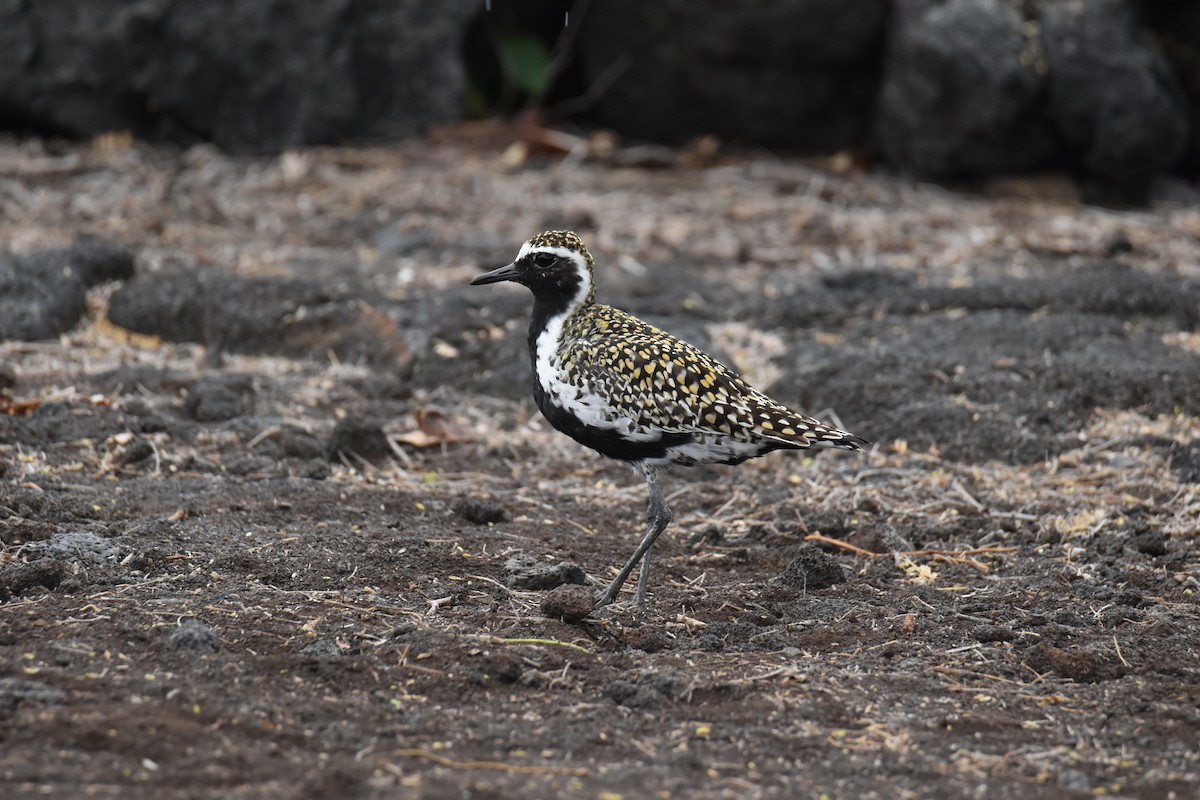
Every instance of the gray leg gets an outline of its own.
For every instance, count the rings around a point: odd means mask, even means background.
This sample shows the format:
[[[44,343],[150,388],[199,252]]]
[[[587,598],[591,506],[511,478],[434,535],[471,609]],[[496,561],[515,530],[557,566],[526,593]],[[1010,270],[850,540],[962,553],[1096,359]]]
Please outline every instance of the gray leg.
[[[597,595],[596,602],[597,608],[610,604],[615,600],[625,582],[639,562],[642,562],[634,603],[640,605],[644,600],[650,569],[650,557],[655,541],[672,520],[672,514],[658,485],[655,471],[651,468],[646,468],[644,472],[646,476],[649,499],[647,510],[647,531],[634,553],[608,587]]]
[[[648,579],[654,548],[652,544],[646,551],[642,558],[639,576],[635,591],[634,605],[640,606],[644,603],[646,590],[648,585]]]

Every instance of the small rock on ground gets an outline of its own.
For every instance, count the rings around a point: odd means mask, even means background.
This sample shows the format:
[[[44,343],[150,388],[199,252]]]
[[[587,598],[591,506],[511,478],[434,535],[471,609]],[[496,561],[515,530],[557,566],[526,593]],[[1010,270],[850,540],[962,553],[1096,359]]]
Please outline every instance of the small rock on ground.
[[[214,422],[227,420],[244,415],[248,411],[247,404],[243,396],[221,381],[200,381],[190,388],[186,401],[186,409],[192,418],[201,422]]]
[[[510,558],[505,562],[504,568],[506,584],[511,588],[527,590],[548,590],[568,584],[583,585],[586,580],[586,574],[580,566],[572,562],[564,561],[554,564],[542,561],[527,555],[518,555]]]
[[[32,702],[56,705],[65,701],[65,693],[60,689],[39,681],[10,678],[1,678],[0,683],[0,709],[11,711],[22,702]]]
[[[541,610],[544,616],[549,618],[560,619],[568,623],[579,622],[591,614],[595,607],[595,599],[591,590],[583,586],[570,584],[556,587],[546,595],[541,604]]]
[[[43,559],[30,563],[13,565],[0,571],[0,603],[21,595],[27,590],[35,586],[40,586],[53,590],[61,584],[67,573],[67,564],[60,560]]]
[[[670,637],[663,629],[647,625],[630,630],[625,635],[625,641],[631,647],[647,653],[655,653],[669,648],[672,641]]]
[[[334,642],[328,639],[317,639],[300,649],[299,653],[304,656],[321,657],[339,657],[343,654],[341,648]]]
[[[460,517],[469,522],[482,525],[507,521],[508,515],[506,509],[494,500],[479,498],[462,498],[454,502],[452,509]]]
[[[376,420],[348,416],[337,423],[330,437],[327,452],[331,460],[343,455],[348,456],[356,456],[370,463],[379,463],[391,456],[392,450],[381,424]]]
[[[114,560],[118,554],[118,549],[111,541],[92,532],[85,531],[56,534],[47,540],[27,543],[22,549],[23,554],[31,560],[52,559],[78,563],[87,566],[99,566]]]
[[[805,543],[799,547],[796,554],[786,568],[771,581],[777,585],[808,590],[817,590],[824,589],[845,581],[845,576],[839,563],[832,557],[813,544]]]
[[[181,625],[168,633],[166,637],[166,643],[171,649],[201,653],[216,653],[220,651],[219,639],[215,631],[208,625],[198,620],[193,619],[184,621]]]
[[[86,311],[86,289],[96,284],[131,277],[134,272],[134,254],[123,246],[88,236],[81,236],[68,248],[38,251],[21,257],[0,252],[0,340],[10,339],[24,341],[53,338],[73,327]]]

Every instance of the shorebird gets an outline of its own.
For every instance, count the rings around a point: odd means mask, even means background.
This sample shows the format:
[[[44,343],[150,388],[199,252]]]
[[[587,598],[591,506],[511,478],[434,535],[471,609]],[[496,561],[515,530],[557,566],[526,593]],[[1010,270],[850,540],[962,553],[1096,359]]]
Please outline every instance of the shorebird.
[[[657,481],[657,470],[667,465],[736,464],[775,450],[829,447],[860,451],[867,442],[860,437],[790,409],[747,384],[737,373],[696,347],[629,314],[595,301],[594,260],[577,234],[569,231],[546,231],[524,242],[514,262],[474,278],[471,285],[512,281],[527,287],[535,297],[527,338],[534,372],[534,396],[541,412],[554,428],[605,456],[628,463],[645,477],[649,495],[646,532],[632,555],[609,585],[595,595],[596,608],[612,603],[633,570],[641,563],[634,599],[636,606],[644,603],[654,543],[673,517]]]

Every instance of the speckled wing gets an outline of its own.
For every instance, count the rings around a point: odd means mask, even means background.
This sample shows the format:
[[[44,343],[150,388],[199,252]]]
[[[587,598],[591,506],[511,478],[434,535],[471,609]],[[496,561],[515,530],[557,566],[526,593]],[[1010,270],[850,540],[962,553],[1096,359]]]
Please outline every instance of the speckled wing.
[[[858,449],[861,439],[790,410],[749,386],[735,373],[699,349],[632,316],[606,306],[596,306],[597,312],[583,324],[593,330],[583,330],[567,354],[566,373],[573,373],[594,393],[607,398],[613,415],[632,420],[636,428],[701,434],[784,448],[804,448],[821,445]]]

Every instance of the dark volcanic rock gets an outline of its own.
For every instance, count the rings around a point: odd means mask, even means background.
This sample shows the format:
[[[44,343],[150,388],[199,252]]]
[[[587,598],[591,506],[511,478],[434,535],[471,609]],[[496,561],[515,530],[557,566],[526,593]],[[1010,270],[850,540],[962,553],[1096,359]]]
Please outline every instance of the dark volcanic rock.
[[[1200,445],[1194,442],[1185,444],[1181,442],[1173,445],[1169,454],[1169,462],[1172,467],[1177,470],[1178,479],[1183,483],[1200,483]]]
[[[323,658],[334,658],[343,656],[341,648],[335,642],[328,639],[318,639],[299,649],[299,654],[305,656]]]
[[[55,3],[0,2],[0,104],[10,127],[83,136],[117,130],[179,141],[209,140],[229,149],[262,151],[347,138],[403,136],[458,117],[464,82],[457,52],[460,29],[473,3],[463,0],[432,4],[416,0],[356,0],[288,2],[277,0],[216,0],[200,3],[177,0],[61,0]]]
[[[1054,139],[1041,114],[1043,82],[1036,68],[1037,46],[1022,33],[1023,21],[1011,2],[1000,0],[899,0],[893,12],[889,45],[874,132],[875,144],[889,160],[931,177],[953,177],[1030,169],[1045,163],[1053,152]]]
[[[671,646],[672,640],[667,631],[660,627],[649,625],[639,626],[626,631],[625,640],[630,647],[648,653],[655,653],[665,650]]]
[[[84,312],[84,284],[78,280],[65,276],[60,265],[15,258],[10,255],[0,255],[0,339],[19,339],[27,342],[33,339],[50,339],[70,329]]]
[[[881,278],[825,286],[830,308],[862,319],[846,328],[848,340],[864,344],[829,347],[804,341],[789,372],[772,393],[805,409],[820,410],[837,397],[837,412],[859,434],[878,443],[902,438],[919,450],[936,444],[943,457],[972,461],[993,458],[1028,464],[1079,445],[1078,433],[1096,407],[1130,409],[1152,414],[1200,411],[1200,360],[1190,352],[1163,342],[1162,331],[1195,326],[1200,319],[1200,287],[1192,280],[1169,274],[1150,274],[1112,263],[1065,272],[1056,272],[1021,281],[988,280],[969,287],[919,287]],[[759,324],[803,327],[809,323],[796,319],[786,300],[758,314]],[[888,315],[878,321],[865,319],[884,310]]]
[[[589,6],[577,44],[585,85],[606,84],[615,77],[595,105],[594,115],[601,123],[629,135],[673,144],[708,133],[746,138],[767,144],[805,150],[841,148],[859,142],[865,130],[877,83],[878,61],[888,3],[882,0],[847,3],[840,0],[759,0],[735,4],[709,0],[644,3],[631,0],[609,0]]]
[[[508,519],[508,514],[505,508],[495,500],[487,498],[461,498],[453,504],[453,511],[462,518],[473,523],[483,525],[502,522]]]
[[[1190,130],[1189,145],[1182,167],[1193,176],[1200,173],[1200,4],[1193,2],[1168,3],[1142,4],[1137,11],[1155,32],[1165,56],[1171,67],[1182,94],[1187,100],[1187,112]]]
[[[0,570],[0,602],[6,601],[12,597],[19,596],[29,589],[38,586],[53,590],[61,584],[69,572],[69,565],[63,561],[41,559],[28,563],[11,565]]]
[[[517,555],[508,559],[504,565],[505,583],[512,588],[528,590],[541,590],[550,589],[564,585],[583,585],[586,581],[586,574],[581,567],[574,563],[565,561],[554,563],[539,560],[531,556]]]
[[[380,463],[392,455],[391,447],[379,421],[354,417],[346,417],[338,422],[331,435],[327,449],[328,458],[333,459],[343,456],[356,456],[370,463]]]
[[[527,397],[530,389],[530,362],[526,341],[526,330],[532,302],[529,293],[522,291],[485,291],[494,287],[457,287],[422,298],[407,309],[403,322],[407,345],[416,358],[412,366],[412,380],[415,385],[433,386],[469,382],[476,390],[510,398]],[[459,354],[458,358],[428,358],[435,339],[454,342]],[[518,324],[506,326],[507,320],[519,320]],[[498,339],[490,334],[494,331],[501,332]],[[464,337],[464,330],[473,334]]]
[[[216,380],[204,380],[196,383],[188,391],[185,406],[189,414],[194,420],[202,422],[211,422],[228,420],[248,413],[249,409],[247,400],[244,394],[224,381]]]
[[[1121,319],[1164,318],[1185,329],[1200,325],[1200,280],[1166,274],[1153,274],[1135,270],[1113,261],[1086,266],[1076,273],[1073,280],[1054,274],[1019,280],[993,278],[979,281],[968,287],[932,287],[911,292],[908,298],[892,297],[889,301],[889,312],[920,314],[934,310],[961,308],[972,310],[999,309],[1018,309],[1032,312],[1039,309],[1109,316]],[[885,300],[877,295],[873,298],[876,303]]]
[[[165,637],[165,645],[171,649],[201,654],[208,653],[217,653],[220,649],[219,639],[215,631],[208,625],[196,619],[184,620],[178,627],[171,630]]]
[[[824,396],[841,398],[837,411],[845,420],[864,420],[852,428],[873,442],[903,439],[919,450],[936,444],[943,457],[973,461],[995,458],[1027,464],[1079,445],[1077,433],[1096,407],[1135,409],[1147,414],[1200,412],[1200,373],[1197,356],[1163,343],[1158,333],[1125,329],[1119,319],[1091,314],[1061,313],[1043,315],[1004,310],[976,312],[960,319],[938,314],[867,324],[855,334],[870,340],[875,335],[881,343],[852,357],[853,369],[847,369],[847,352],[831,350],[823,363],[774,388],[777,396],[808,398],[817,386]],[[802,398],[800,407],[821,408],[821,403]]]
[[[26,543],[22,551],[29,560],[48,559],[52,561],[64,561],[85,566],[100,566],[115,561],[119,553],[118,548],[108,539],[89,531],[57,533],[47,540]]]
[[[241,276],[211,270],[181,270],[141,275],[125,284],[111,299],[107,317],[115,324],[127,329],[172,341],[200,342],[219,351],[272,354],[296,357],[336,355],[340,358],[392,365],[404,362],[408,351],[389,318],[368,306],[358,288],[295,278]]]
[[[1137,26],[1132,8],[1125,0],[1042,0],[1040,7],[1044,52],[1048,66],[1049,114],[1063,139],[1092,175],[1117,187],[1134,190],[1143,189],[1155,174],[1172,165],[1184,151],[1189,130],[1184,109],[1176,98],[1160,48]]]
[[[249,438],[256,441],[256,448],[260,453],[276,459],[286,457],[298,458],[307,461],[323,457],[326,453],[326,446],[321,440],[312,434],[294,425],[282,424],[277,429],[265,436],[257,434]]]
[[[1171,3],[1137,11],[1157,19],[1173,58],[1169,61],[1127,0],[1039,0],[1029,4],[1005,0],[898,0],[890,28],[888,53],[873,138],[876,146],[889,160],[932,178],[960,178],[1040,168],[1052,163],[1078,168],[1121,197],[1137,198],[1156,175],[1176,164],[1188,143],[1189,119],[1199,120],[1200,83],[1193,77],[1200,45],[1167,21],[1187,14],[1166,10]],[[1189,30],[1200,30],[1200,17]],[[1179,79],[1169,70],[1174,62]]]
[[[96,284],[131,277],[134,272],[134,254],[123,246],[88,236],[82,236],[69,247],[16,256],[0,253],[0,339],[32,340],[53,338],[71,329],[86,310],[86,289]]]
[[[100,440],[117,433],[143,430],[139,420],[111,407],[89,405],[81,407],[77,404],[62,402],[47,402],[42,404],[31,414],[20,416],[0,415],[0,440],[7,444],[21,443],[42,448],[50,444],[93,438]]]
[[[772,582],[783,586],[811,591],[829,588],[846,580],[844,573],[838,561],[813,544],[805,543],[798,548],[796,554],[783,572],[773,578]]]
[[[648,668],[632,672],[625,677],[613,681],[603,688],[603,694],[618,704],[629,708],[647,711],[659,710],[667,702],[678,700],[684,696],[689,685],[688,676],[670,667],[659,670]]]
[[[65,701],[66,695],[62,689],[36,680],[17,678],[1,678],[0,683],[0,711],[10,712],[22,703],[37,703],[49,705],[59,705]]]
[[[543,598],[540,608],[544,616],[554,619],[560,619],[566,622],[578,622],[589,616],[595,607],[595,599],[591,590],[583,586],[572,584],[564,584],[554,588]]]
[[[1077,647],[1068,649],[1061,648],[1045,643],[1039,643],[1027,650],[1025,663],[1032,669],[1040,673],[1050,672],[1069,679],[1082,682],[1099,682],[1116,679],[1128,672],[1128,667],[1116,662],[1116,655],[1101,654],[1096,648]]]
[[[69,247],[62,250],[50,251],[34,259],[43,258],[62,263],[88,287],[117,280],[123,280],[132,277],[135,272],[135,254],[129,249],[118,243],[96,237],[89,234],[85,234],[78,237]]]

